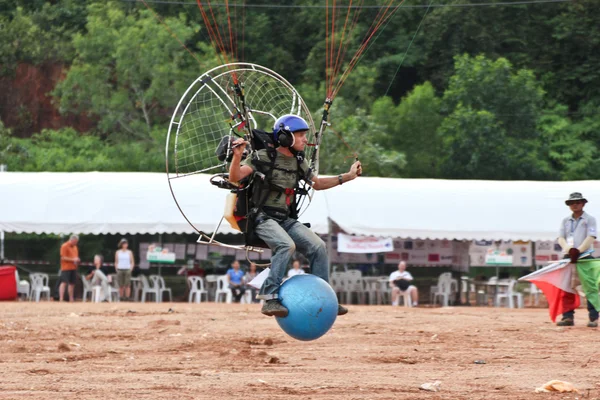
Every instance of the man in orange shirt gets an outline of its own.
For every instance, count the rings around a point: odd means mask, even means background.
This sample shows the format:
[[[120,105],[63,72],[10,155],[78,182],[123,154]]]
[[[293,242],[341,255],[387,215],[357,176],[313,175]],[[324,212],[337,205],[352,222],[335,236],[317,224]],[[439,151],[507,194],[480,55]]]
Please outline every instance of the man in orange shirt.
[[[62,245],[60,250],[61,262],[60,284],[59,289],[59,300],[62,302],[64,298],[65,287],[68,285],[69,302],[74,302],[74,289],[76,281],[76,275],[77,265],[80,261],[77,247],[78,239],[78,235],[72,235],[69,240]]]

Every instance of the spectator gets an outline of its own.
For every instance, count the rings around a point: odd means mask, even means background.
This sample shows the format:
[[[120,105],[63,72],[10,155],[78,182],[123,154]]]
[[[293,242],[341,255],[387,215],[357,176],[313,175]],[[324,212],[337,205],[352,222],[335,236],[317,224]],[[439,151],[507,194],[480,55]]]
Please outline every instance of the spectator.
[[[64,298],[65,287],[68,285],[68,294],[70,303],[74,301],[74,290],[77,274],[76,275],[77,266],[80,261],[77,244],[79,239],[77,235],[71,235],[70,239],[62,245],[60,249],[61,266],[59,292],[59,301],[63,302]]]
[[[133,252],[128,249],[128,241],[124,238],[119,241],[118,248],[115,254],[115,267],[117,274],[117,280],[119,287],[119,294],[121,299],[129,300],[131,293],[131,281],[132,271],[134,267],[134,259]]]
[[[246,288],[246,290],[250,290],[251,292],[251,296],[252,302],[257,302],[259,301],[256,297],[258,291],[259,290],[249,285],[248,285],[258,274],[256,270],[256,265],[253,261],[250,264],[249,270],[244,276],[244,280]]]
[[[305,274],[305,271],[301,268],[300,267],[300,261],[298,260],[294,260],[292,266],[292,268],[288,271],[287,276],[288,279],[294,276],[299,275]]]
[[[229,284],[229,288],[231,289],[235,302],[240,302],[242,297],[245,292],[245,288],[243,282],[244,272],[240,270],[240,263],[236,260],[234,260],[231,265],[231,268],[227,271],[227,275]]]
[[[103,260],[101,255],[95,255],[93,265],[88,267],[87,274],[84,278],[89,281],[92,286],[101,286],[104,294],[104,301],[107,301],[111,296],[109,283],[110,281],[108,277],[109,272],[107,267],[102,266]]]
[[[418,305],[418,289],[410,283],[414,280],[412,276],[406,269],[406,263],[402,260],[398,265],[398,270],[393,272],[390,276],[389,280],[392,291],[392,306],[399,306],[399,298],[401,293],[408,292],[410,295],[413,307]]]

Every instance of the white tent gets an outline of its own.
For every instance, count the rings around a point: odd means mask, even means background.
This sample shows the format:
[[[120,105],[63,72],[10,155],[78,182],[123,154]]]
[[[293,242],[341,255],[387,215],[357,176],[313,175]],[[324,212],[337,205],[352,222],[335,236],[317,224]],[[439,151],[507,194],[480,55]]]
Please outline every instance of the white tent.
[[[564,201],[570,192],[581,191],[591,201],[586,208],[593,216],[600,200],[600,183],[595,181],[563,182],[497,181],[476,181],[374,178],[361,177],[357,180],[329,190],[315,193],[311,206],[301,218],[302,222],[310,222],[317,233],[328,233],[328,216],[349,233],[384,236],[438,239],[552,240],[556,238],[560,220],[569,213]],[[195,233],[194,229],[188,224],[179,211],[170,192],[166,174],[154,173],[32,173],[0,172],[0,231],[67,234],[73,232],[86,234],[129,233]],[[206,174],[171,180],[180,207],[201,231],[212,232],[222,216],[226,191],[212,186]],[[228,233],[234,232],[224,221],[219,232]]]

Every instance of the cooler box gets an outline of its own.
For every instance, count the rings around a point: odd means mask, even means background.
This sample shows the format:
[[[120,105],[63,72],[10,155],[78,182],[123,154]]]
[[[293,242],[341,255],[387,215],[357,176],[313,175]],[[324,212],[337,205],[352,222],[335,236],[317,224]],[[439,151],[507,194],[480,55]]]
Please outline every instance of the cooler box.
[[[12,266],[0,266],[0,300],[17,300],[17,284],[15,275],[16,267]]]

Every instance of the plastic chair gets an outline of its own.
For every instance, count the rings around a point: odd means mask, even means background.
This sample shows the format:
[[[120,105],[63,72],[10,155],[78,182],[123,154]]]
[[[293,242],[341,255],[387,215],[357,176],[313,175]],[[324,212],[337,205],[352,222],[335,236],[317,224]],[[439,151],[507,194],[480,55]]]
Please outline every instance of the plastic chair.
[[[192,276],[187,278],[187,281],[189,289],[189,301],[190,303],[194,301],[194,297],[196,299],[195,303],[200,303],[202,300],[202,295],[206,296],[206,301],[208,301],[208,292],[204,288],[204,281],[201,277],[197,276]]]
[[[404,306],[407,307],[412,307],[412,301],[411,294],[409,289],[403,291],[399,291],[399,299],[401,299]],[[393,288],[392,291],[394,290]]]
[[[500,307],[502,304],[502,300],[507,300],[507,306],[510,308],[515,308],[514,300],[516,297],[517,301],[518,308],[523,308],[523,297],[522,293],[516,292],[514,289],[517,282],[514,278],[510,282],[506,290],[502,293],[497,293],[495,300],[496,305]]]
[[[81,275],[81,279],[83,284],[83,293],[82,302],[86,302],[88,295],[90,295],[90,301],[95,302],[101,302],[101,297],[102,287],[98,285],[94,285],[92,286],[90,282],[86,279],[85,275]]]
[[[48,274],[34,273],[30,275],[30,293],[29,298],[30,302],[34,297],[36,302],[39,302],[42,294],[45,293],[48,301],[50,298],[50,289],[48,285],[49,279]]]
[[[112,280],[108,283],[109,293],[110,291],[109,301],[111,302],[113,301],[113,297],[115,298],[117,302],[120,302],[120,296],[118,283],[115,274],[112,274],[110,279]],[[135,291],[135,285],[133,290]]]
[[[539,306],[539,298],[541,293],[542,295],[542,291],[533,283],[531,283],[530,287],[524,289],[524,292],[529,294],[529,305],[532,306]]]
[[[24,280],[20,280],[19,277],[18,271],[19,270],[15,269],[15,279],[17,283],[17,292],[18,296],[21,295],[25,295],[26,298],[29,298],[30,292],[30,284],[28,281]]]
[[[172,302],[172,290],[169,288],[167,288],[163,277],[162,276],[154,275],[150,275],[149,277],[150,283],[151,281],[152,286],[156,288],[158,296],[156,302],[162,302],[163,300],[163,293],[166,292],[169,294],[169,301]]]
[[[345,280],[346,272],[332,272],[330,278],[330,284],[332,288],[336,294],[340,303],[342,302],[342,298],[345,293],[345,284],[346,278]]]
[[[155,285],[150,283],[148,279],[145,275],[141,275],[140,277],[142,282],[142,287],[141,302],[144,303],[148,295],[153,295],[156,302],[159,302],[159,288]]]
[[[359,270],[353,270],[346,272],[346,288],[345,286],[346,299],[349,304],[352,302],[352,294],[355,293],[358,295],[357,298],[359,304],[364,304],[364,296],[365,292],[362,281],[362,272]]]
[[[454,297],[452,291],[453,281],[452,283],[451,273],[442,273],[438,279],[438,283],[435,287],[436,290],[432,293],[433,297],[432,302],[433,306],[437,303],[437,299],[441,297],[442,298],[441,305],[444,307],[454,303]]]
[[[241,299],[240,303],[245,304],[252,304],[253,299],[252,298],[252,291],[247,287],[245,292]]]
[[[436,285],[430,286],[430,301],[433,305],[434,303],[434,298],[436,293],[440,293],[439,290],[439,285],[441,281],[450,280],[451,282],[454,281],[457,286],[458,282],[454,279],[453,281],[451,272],[444,272],[438,276],[438,284]],[[452,290],[452,286],[451,284],[450,290]]]
[[[224,294],[226,303],[232,303],[232,293],[229,287],[229,283],[226,275],[218,276],[217,283],[217,289],[215,295],[215,302],[221,302],[221,296]]]

